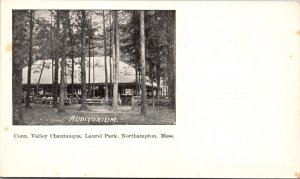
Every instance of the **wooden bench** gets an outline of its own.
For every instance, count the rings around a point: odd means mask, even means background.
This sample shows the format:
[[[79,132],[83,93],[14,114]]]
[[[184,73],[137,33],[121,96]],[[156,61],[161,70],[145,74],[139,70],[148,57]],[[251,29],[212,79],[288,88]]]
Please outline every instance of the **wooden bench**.
[[[94,99],[90,98],[92,99],[87,99],[86,102],[88,105],[95,105],[93,104],[98,105],[105,105],[105,101],[106,100],[102,98],[100,99]],[[106,104],[108,105],[112,105],[112,99],[108,99],[107,103]],[[122,102],[120,98],[118,101],[118,105],[122,105]]]
[[[159,106],[166,106],[170,103],[170,99],[162,98],[163,99],[159,99],[153,98],[155,99],[147,99],[147,103],[148,105]],[[133,110],[134,108],[135,107],[141,105],[141,97],[139,96],[132,96],[131,101],[131,106]]]
[[[50,106],[53,102],[53,97],[52,99],[50,98],[43,98],[35,97],[34,99],[34,103],[39,104],[50,104]]]
[[[104,103],[104,99],[86,99],[86,103],[89,104],[95,105],[93,104],[99,105],[103,105]]]

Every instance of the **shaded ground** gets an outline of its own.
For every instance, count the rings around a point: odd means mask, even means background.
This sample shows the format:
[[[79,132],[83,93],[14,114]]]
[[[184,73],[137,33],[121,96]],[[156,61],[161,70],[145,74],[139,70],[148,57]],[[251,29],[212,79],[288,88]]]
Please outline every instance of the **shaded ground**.
[[[130,106],[120,106],[117,111],[111,112],[109,106],[88,106],[91,111],[77,111],[80,105],[73,105],[65,106],[66,113],[57,113],[57,109],[52,108],[50,105],[32,104],[33,109],[29,109],[23,108],[23,117],[25,125],[149,125],[153,124],[158,125],[175,125],[175,111],[165,108],[152,107],[148,106],[147,116],[140,116],[140,108],[138,107],[133,110],[132,111]]]

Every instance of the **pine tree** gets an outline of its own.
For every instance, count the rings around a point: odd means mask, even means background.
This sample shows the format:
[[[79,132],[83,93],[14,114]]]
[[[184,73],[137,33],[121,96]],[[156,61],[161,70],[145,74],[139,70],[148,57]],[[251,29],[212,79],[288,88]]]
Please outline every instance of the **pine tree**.
[[[26,47],[26,39],[25,41],[26,33],[26,21],[25,17],[26,15],[26,11],[24,10],[13,10],[13,17],[12,21],[13,25],[12,24],[13,32],[13,45],[12,60],[13,66],[12,64],[13,69],[12,80],[12,85],[13,91],[12,89],[13,113],[13,124],[22,124],[24,123],[22,115],[22,109],[21,105],[22,101],[22,68],[24,64],[25,58],[27,58],[23,55],[26,54],[27,49],[23,47]]]
[[[116,11],[113,11],[114,23],[114,29],[115,53],[115,60],[114,77],[113,95],[113,97],[112,110],[116,110],[116,109],[118,105],[118,85],[119,67],[119,60],[120,56],[119,51],[120,46],[119,45],[119,39],[118,16],[118,11],[114,10]]]
[[[31,10],[29,12],[29,34],[29,53],[28,69],[27,78],[27,86],[26,103],[26,107],[29,108],[33,108],[30,106],[30,102],[31,86],[31,72],[33,60],[32,48],[33,46],[33,37],[34,19],[34,12],[35,11]]]
[[[61,11],[57,10],[56,17],[56,23],[55,40],[55,46],[54,50],[55,66],[54,78],[53,91],[53,107],[56,108],[58,107],[58,100],[57,102],[58,96],[58,78],[59,64],[59,60],[60,52],[59,54],[60,48],[60,12]]]
[[[106,35],[105,20],[105,12],[103,9],[103,36],[104,52],[104,56],[105,72],[105,102],[109,101],[108,100],[108,81],[107,66],[107,59],[106,55],[107,57],[106,46]]]
[[[110,65],[109,63],[110,67],[110,99],[112,99],[113,91],[113,84],[112,80],[113,76],[113,67],[112,63],[113,57],[113,32],[112,17],[110,13],[109,12],[110,28],[110,36],[109,34],[110,38],[110,47],[109,45],[110,49]]]
[[[82,102],[80,108],[77,110],[81,111],[85,111],[89,109],[88,108],[86,102],[87,97],[86,80],[86,71],[85,64],[86,46],[85,32],[86,28],[86,14],[85,10],[81,10],[81,38],[80,36],[81,42],[81,80],[82,98]]]
[[[74,55],[75,51],[74,53],[74,40],[73,29],[71,23],[70,17],[68,13],[68,19],[67,17],[68,23],[69,33],[69,37],[70,39],[69,44],[71,48],[69,56],[70,56],[71,60],[71,99],[73,103],[74,97],[74,68],[75,64]]]
[[[167,42],[168,46],[167,47],[167,63],[168,83],[168,87],[169,95],[171,99],[170,105],[168,106],[172,109],[175,109],[176,105],[176,82],[175,80],[176,76],[176,72],[175,53],[175,11],[168,11],[166,12],[167,26],[167,33],[168,31]]]
[[[145,35],[144,18],[144,11],[140,11],[140,34],[141,38],[140,43],[140,50],[141,58],[140,56],[141,62],[141,71],[142,75],[141,82],[142,89],[141,100],[141,115],[146,115],[147,113],[147,102],[146,85],[146,79],[145,54]]]
[[[64,106],[65,90],[65,72],[66,60],[67,42],[66,37],[67,39],[67,13],[70,13],[67,11],[62,11],[63,29],[62,41],[63,43],[62,48],[62,52],[61,69],[60,87],[59,100],[60,98],[59,103],[58,112],[61,113],[65,112]]]

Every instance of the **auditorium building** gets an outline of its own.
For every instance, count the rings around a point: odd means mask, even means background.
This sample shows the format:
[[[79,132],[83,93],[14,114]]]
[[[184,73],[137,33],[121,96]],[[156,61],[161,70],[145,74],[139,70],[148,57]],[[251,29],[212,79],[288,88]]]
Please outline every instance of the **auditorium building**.
[[[52,60],[39,60],[32,63],[31,84],[32,89],[30,94],[34,96],[39,95],[52,95],[52,90],[55,70],[52,64]],[[105,94],[105,68],[104,57],[95,57],[90,59],[86,58],[86,81],[88,92],[88,97],[93,98],[93,93],[98,98],[104,98]],[[119,80],[118,92],[120,96],[130,96],[137,93],[137,90],[142,89],[137,85],[136,80],[141,78],[137,75],[134,68],[125,62],[119,61]],[[74,91],[76,95],[81,96],[81,73],[80,58],[76,58],[74,68]],[[71,60],[67,58],[66,73],[66,90],[69,96],[71,93]],[[148,77],[146,77],[147,95],[151,95],[153,90],[154,97],[157,93],[157,85],[154,81],[152,84]],[[27,66],[23,68],[22,77],[22,84],[23,94],[26,93],[27,81],[28,68]],[[108,85],[111,86],[110,79],[110,59],[111,58],[107,57],[107,67]],[[163,97],[165,93],[166,85],[162,81],[160,90]],[[58,83],[60,83],[60,69],[59,67]],[[113,81],[113,75],[112,78]]]

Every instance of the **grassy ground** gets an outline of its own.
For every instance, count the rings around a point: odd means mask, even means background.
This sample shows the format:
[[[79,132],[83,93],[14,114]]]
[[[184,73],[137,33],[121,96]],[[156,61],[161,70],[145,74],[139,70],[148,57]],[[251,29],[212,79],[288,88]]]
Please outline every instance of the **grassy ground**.
[[[133,111],[130,106],[120,106],[116,111],[112,112],[109,106],[88,106],[90,110],[88,111],[78,111],[79,105],[71,105],[65,106],[66,112],[64,113],[57,113],[57,109],[52,108],[50,105],[32,104],[33,109],[29,109],[23,108],[23,118],[25,125],[149,125],[153,124],[158,125],[171,125],[175,124],[175,111],[164,108],[152,107],[148,106],[147,116],[140,116],[140,107],[136,107]]]

